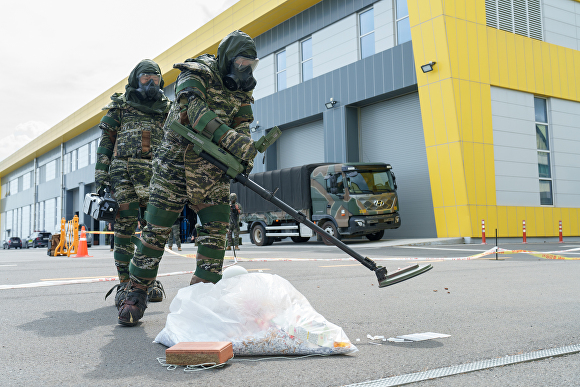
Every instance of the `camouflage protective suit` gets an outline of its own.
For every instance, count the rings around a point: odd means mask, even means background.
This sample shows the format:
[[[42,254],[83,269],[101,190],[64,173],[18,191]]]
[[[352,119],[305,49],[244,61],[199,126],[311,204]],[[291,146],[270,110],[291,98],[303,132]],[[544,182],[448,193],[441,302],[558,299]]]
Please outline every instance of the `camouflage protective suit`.
[[[257,152],[249,135],[249,124],[254,120],[250,104],[253,100],[251,91],[230,91],[224,85],[222,78],[226,76],[233,59],[240,54],[255,58],[257,54],[253,40],[241,31],[235,31],[222,40],[218,48],[218,56],[204,55],[173,66],[181,71],[176,82],[176,102],[173,106],[164,127],[165,135],[154,161],[152,179],[150,185],[150,199],[145,215],[147,223],[139,239],[135,238],[136,250],[130,268],[131,281],[141,286],[148,286],[155,280],[165,244],[171,226],[182,210],[185,203],[197,213],[201,225],[197,227],[197,266],[191,282],[218,282],[221,278],[227,229],[229,222],[229,177],[218,168],[197,155],[185,138],[170,129],[172,123],[176,120],[190,129],[201,133],[246,163],[248,174],[251,169]],[[120,310],[119,319],[128,314]]]
[[[234,193],[230,193],[230,220],[227,234],[228,246],[228,251],[231,247],[238,248],[240,228],[239,223],[240,219],[240,215],[242,211],[242,206],[236,202],[238,196]]]
[[[104,186],[110,186],[120,207],[114,227],[114,257],[120,282],[127,282],[129,278],[129,265],[134,252],[134,245],[131,240],[137,225],[139,210],[147,205],[149,198],[149,184],[152,174],[152,158],[163,137],[163,124],[172,103],[164,96],[159,101],[143,101],[135,95],[135,90],[139,87],[137,77],[140,73],[155,73],[161,75],[159,66],[151,60],[143,60],[134,68],[129,77],[125,94],[116,93],[111,96],[112,102],[102,109],[108,111],[99,123],[102,134],[97,152],[97,161],[95,169],[95,179],[98,190]],[[159,86],[163,87],[162,79]]]

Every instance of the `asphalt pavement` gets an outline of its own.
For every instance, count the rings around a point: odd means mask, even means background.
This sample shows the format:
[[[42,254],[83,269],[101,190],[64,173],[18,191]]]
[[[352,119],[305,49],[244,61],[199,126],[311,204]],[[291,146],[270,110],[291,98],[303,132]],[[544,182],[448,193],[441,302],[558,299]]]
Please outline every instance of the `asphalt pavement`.
[[[156,359],[164,356],[166,347],[152,342],[165,325],[170,303],[180,288],[188,285],[195,262],[189,255],[195,254],[196,246],[184,243],[182,252],[165,253],[160,268],[161,280],[168,297],[162,303],[150,303],[139,326],[129,328],[118,325],[112,297],[104,301],[104,295],[116,282],[106,281],[116,275],[112,254],[107,247],[89,247],[90,258],[48,257],[45,249],[0,250],[1,343],[0,356],[0,386],[110,386],[200,385],[207,386],[341,386],[365,382],[370,386],[388,385],[389,378],[491,359],[580,345],[580,249],[579,242],[518,243],[505,240],[499,247],[509,250],[527,250],[543,254],[514,253],[475,257],[492,248],[494,244],[461,244],[458,240],[346,241],[350,247],[391,271],[415,263],[433,265],[433,270],[402,283],[379,289],[375,275],[336,247],[313,241],[301,244],[283,241],[264,248],[248,244],[247,234],[239,251],[240,265],[253,272],[276,274],[288,280],[323,317],[342,328],[359,350],[353,354],[322,357],[300,357],[277,359],[271,357],[233,358],[224,368],[189,372],[182,367],[167,371]],[[580,386],[580,352],[567,355],[439,378],[412,384],[421,386]],[[450,337],[403,343],[367,339],[367,335],[390,337],[433,331]]]

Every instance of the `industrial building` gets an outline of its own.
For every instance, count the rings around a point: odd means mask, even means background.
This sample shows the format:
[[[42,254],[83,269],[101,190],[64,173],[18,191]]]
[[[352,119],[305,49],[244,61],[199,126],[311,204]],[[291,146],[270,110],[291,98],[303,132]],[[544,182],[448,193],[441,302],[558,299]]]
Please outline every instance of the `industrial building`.
[[[391,164],[397,178],[402,227],[386,231],[385,238],[416,237],[480,237],[483,219],[489,232],[496,229],[500,237],[520,237],[525,219],[528,237],[557,237],[561,220],[565,236],[580,236],[580,72],[580,1],[570,0],[242,0],[154,59],[163,70],[167,95],[173,99],[173,83],[178,75],[172,64],[205,53],[215,53],[222,38],[237,28],[255,38],[260,62],[255,74],[258,83],[254,93],[252,135],[255,140],[275,125],[284,131],[277,144],[256,158],[254,173],[316,162],[385,162]],[[125,79],[0,163],[0,237],[26,236],[33,230],[53,230],[63,216],[69,220],[75,213],[92,231],[106,227],[81,213],[84,195],[94,190],[95,157],[100,131],[97,126],[112,92],[124,92]]]

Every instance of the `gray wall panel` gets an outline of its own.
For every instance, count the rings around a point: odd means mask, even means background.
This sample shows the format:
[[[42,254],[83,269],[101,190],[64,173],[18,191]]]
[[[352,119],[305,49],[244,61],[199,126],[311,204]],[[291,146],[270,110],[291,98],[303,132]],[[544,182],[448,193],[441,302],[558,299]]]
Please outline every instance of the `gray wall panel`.
[[[394,74],[393,69],[393,51],[394,50],[390,49],[377,54],[383,56],[383,66],[382,66],[384,73],[384,93],[389,92],[394,90],[394,83],[393,78]]]
[[[398,89],[404,87],[403,78],[403,64],[402,55],[403,51],[402,49],[402,45],[398,45],[393,48],[393,76],[394,80],[393,85],[394,89]]]

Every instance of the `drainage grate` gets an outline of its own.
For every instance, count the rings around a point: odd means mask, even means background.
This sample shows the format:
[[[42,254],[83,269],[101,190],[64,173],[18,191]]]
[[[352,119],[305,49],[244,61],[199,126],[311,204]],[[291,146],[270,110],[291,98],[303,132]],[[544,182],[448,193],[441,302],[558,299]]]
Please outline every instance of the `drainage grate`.
[[[344,387],[364,386],[369,387],[380,387],[397,386],[437,378],[486,369],[501,366],[543,359],[546,358],[571,354],[580,352],[580,345],[573,345],[571,346],[541,350],[519,355],[507,356],[500,358],[490,359],[464,364],[435,369],[423,372],[401,375],[378,380],[352,384]]]

